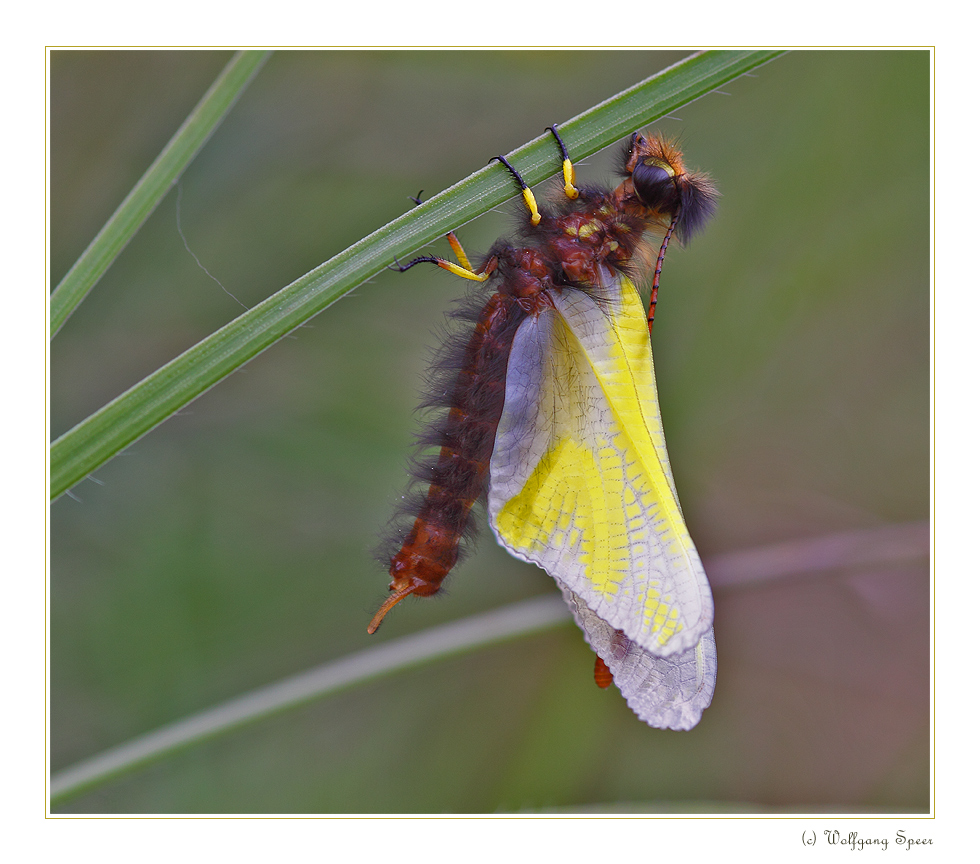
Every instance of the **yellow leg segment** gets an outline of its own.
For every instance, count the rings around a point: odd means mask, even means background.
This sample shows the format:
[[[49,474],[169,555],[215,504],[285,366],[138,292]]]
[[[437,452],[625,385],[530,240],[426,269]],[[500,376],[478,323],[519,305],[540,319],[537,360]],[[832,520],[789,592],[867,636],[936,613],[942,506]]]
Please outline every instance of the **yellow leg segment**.
[[[491,274],[487,272],[479,273],[468,267],[463,267],[441,258],[428,259],[433,263],[459,277],[479,282],[485,282]]]
[[[454,232],[450,232],[446,237],[457,259],[462,267],[471,273],[475,272],[462,246]]]
[[[536,201],[530,188],[526,186],[522,189],[522,194],[527,208],[530,214],[530,221],[532,225],[537,226],[541,220],[541,215],[537,208]]]
[[[563,161],[562,165],[564,182],[564,191],[567,197],[572,200],[576,200],[579,194],[577,189],[574,185],[574,167],[570,159],[566,157]]]
[[[395,259],[396,269],[400,272],[404,272],[419,263],[433,263],[459,277],[479,282],[483,282],[487,280],[495,268],[495,259],[491,266],[484,265],[484,270],[479,272],[475,270],[454,232],[449,232],[446,237],[459,263],[458,265],[450,261],[436,256],[425,256],[414,259],[406,265],[402,265]],[[411,198],[417,205],[421,205],[422,201],[420,197]]]
[[[574,200],[578,198],[579,192],[574,185],[574,167],[572,163],[565,144],[558,132],[557,125],[553,125],[547,128],[554,136],[560,148],[563,159],[562,166],[564,185],[564,191],[567,198]]]

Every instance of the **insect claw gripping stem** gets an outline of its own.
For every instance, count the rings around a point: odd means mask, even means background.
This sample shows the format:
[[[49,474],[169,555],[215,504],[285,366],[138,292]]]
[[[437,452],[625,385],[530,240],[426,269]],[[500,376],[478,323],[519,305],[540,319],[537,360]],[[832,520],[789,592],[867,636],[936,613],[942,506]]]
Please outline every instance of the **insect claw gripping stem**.
[[[553,124],[545,129],[553,134],[559,146],[563,160],[562,169],[564,184],[564,192],[567,198],[571,200],[578,199],[579,191],[574,185],[574,167],[572,163],[565,144],[557,130],[557,125]],[[533,193],[520,174],[503,155],[499,155],[488,161],[499,161],[507,168],[519,185],[526,206],[530,215],[530,222],[532,226],[538,226],[542,218],[537,206]]]
[[[569,155],[565,144],[558,132],[556,123],[546,128],[554,136],[560,148],[563,159],[562,166],[564,185],[564,191],[567,198],[574,200],[578,198],[579,194],[578,190],[574,185],[574,167]]]
[[[388,269],[403,273],[410,269],[417,264],[422,263],[432,263],[439,264],[441,259],[431,256],[417,257],[405,265],[401,265],[396,255],[394,258],[394,266],[390,265],[389,264]]]
[[[539,225],[542,217],[537,207],[536,201],[533,193],[519,173],[507,160],[504,156],[499,155],[492,158],[489,162],[500,161],[509,171],[520,186],[522,195],[526,206],[530,214],[530,221],[533,227]]]
[[[395,269],[399,272],[404,272],[419,263],[432,263],[460,277],[474,281],[483,282],[489,278],[490,270],[478,271],[474,269],[454,232],[450,231],[446,237],[458,260],[458,265],[445,259],[434,256],[421,256],[414,259],[406,265],[401,265],[395,255],[395,268],[389,267],[389,269]],[[418,207],[423,203],[421,197],[422,189],[417,196],[408,196]]]

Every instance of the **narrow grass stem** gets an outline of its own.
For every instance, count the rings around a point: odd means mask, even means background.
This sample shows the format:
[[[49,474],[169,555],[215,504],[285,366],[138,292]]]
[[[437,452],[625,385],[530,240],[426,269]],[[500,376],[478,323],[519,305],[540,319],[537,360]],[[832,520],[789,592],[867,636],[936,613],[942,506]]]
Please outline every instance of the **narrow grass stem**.
[[[522,637],[573,620],[558,594],[539,597],[388,642],[323,665],[253,691],[94,756],[52,776],[50,786],[51,801],[62,800],[177,751],[275,714],[385,674],[513,638]],[[916,560],[930,555],[930,523],[926,521],[836,533],[723,554],[704,562],[715,591],[751,587],[778,580],[851,567]]]
[[[269,51],[242,51],[234,56],[195,108],[52,293],[50,300],[50,336],[54,336],[159,204],[220,123],[268,57]]]

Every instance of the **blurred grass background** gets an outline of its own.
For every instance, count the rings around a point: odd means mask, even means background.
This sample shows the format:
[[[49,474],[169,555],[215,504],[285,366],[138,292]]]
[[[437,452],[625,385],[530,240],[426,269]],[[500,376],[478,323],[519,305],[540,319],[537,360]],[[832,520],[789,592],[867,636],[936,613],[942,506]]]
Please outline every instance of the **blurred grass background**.
[[[688,164],[711,172],[723,194],[717,219],[686,249],[672,248],[664,272],[653,340],[668,444],[686,516],[703,557],[787,539],[929,517],[929,54],[896,52],[794,52],[678,112],[656,128],[681,137]],[[719,678],[714,704],[690,734],[651,730],[635,718],[615,691],[600,692],[591,681],[591,654],[574,625],[380,680],[206,743],[65,803],[58,812],[488,812],[545,809],[924,811],[930,800],[928,561],[854,568],[717,594]],[[364,630],[388,584],[369,552],[404,483],[415,401],[435,327],[463,286],[449,274],[416,270],[377,276],[166,422],[51,507],[50,751],[53,771],[249,689],[374,644]],[[434,194],[487,162],[684,56],[681,52],[408,52],[283,52],[273,56],[183,178],[182,227],[193,251],[238,299],[253,304],[407,209],[412,193]],[[59,280],[227,62],[228,52],[54,52],[51,56],[51,277]],[[186,253],[177,227],[173,191],[51,344],[52,438],[241,311]],[[546,573],[511,559],[485,533],[477,553],[458,570],[445,597],[399,606],[376,639],[386,639],[556,589]],[[467,250],[478,253],[513,224],[512,212],[483,217],[459,231]],[[583,179],[612,179],[609,151],[579,167]]]

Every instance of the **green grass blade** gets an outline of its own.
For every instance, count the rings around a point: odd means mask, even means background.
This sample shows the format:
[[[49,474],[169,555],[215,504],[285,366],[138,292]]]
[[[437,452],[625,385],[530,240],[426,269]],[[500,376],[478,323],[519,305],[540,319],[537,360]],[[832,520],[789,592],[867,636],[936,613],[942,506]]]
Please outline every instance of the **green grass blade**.
[[[409,211],[266,299],[159,369],[61,436],[51,447],[51,498],[56,498],[102,464],[265,349],[390,264],[393,258],[410,252],[515,196],[513,179],[502,165],[494,162],[416,208]],[[572,159],[578,161],[645,125],[777,56],[781,52],[710,52],[696,54],[560,125]],[[507,156],[531,185],[555,173],[553,137],[543,134]]]
[[[244,51],[235,55],[162,151],[55,289],[50,298],[50,334],[52,338],[102,276],[194,158],[267,58],[270,52]]]
[[[52,776],[50,786],[51,802],[62,800],[180,750],[283,711],[386,674],[509,639],[521,637],[571,621],[568,608],[558,594],[548,594],[387,642],[281,680],[159,729],[97,755]]]

